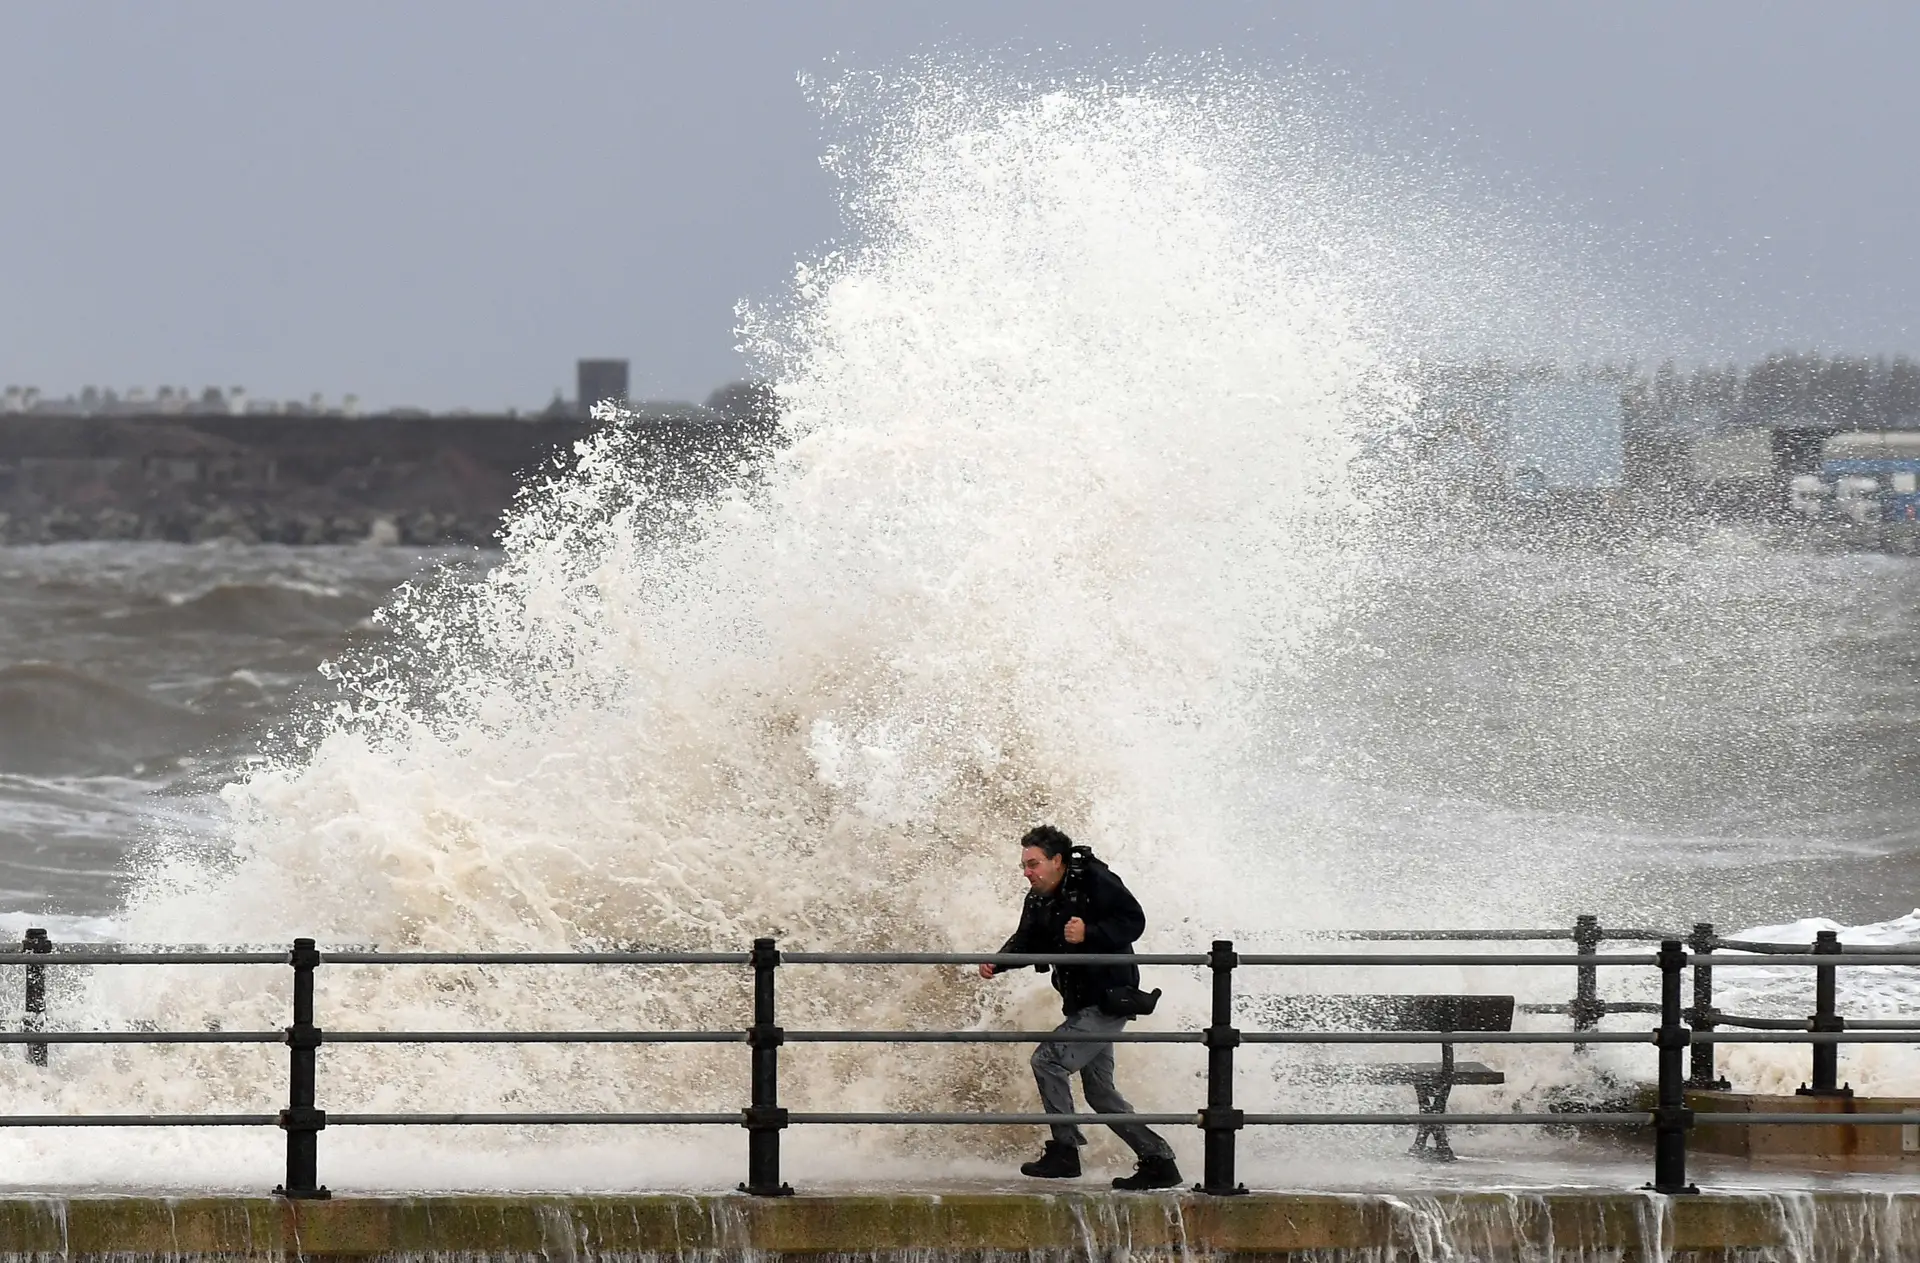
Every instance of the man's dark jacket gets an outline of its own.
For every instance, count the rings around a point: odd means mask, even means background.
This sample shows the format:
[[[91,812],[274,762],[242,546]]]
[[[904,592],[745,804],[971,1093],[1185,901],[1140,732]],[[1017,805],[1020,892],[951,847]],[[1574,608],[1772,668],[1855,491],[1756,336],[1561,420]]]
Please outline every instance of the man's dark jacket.
[[[1083,880],[1071,871],[1051,895],[1029,890],[1018,927],[1000,950],[1010,954],[1049,954],[1079,952],[1103,954],[1132,954],[1132,945],[1144,931],[1145,916],[1137,900],[1103,861],[1088,857]],[[1098,1006],[1110,988],[1139,986],[1139,970],[1134,964],[1115,965],[1069,965],[1053,968],[1051,982],[1061,997],[1063,1011],[1069,1015],[1089,1006]],[[1086,935],[1083,944],[1067,944],[1064,935],[1066,922],[1077,914],[1086,922]]]

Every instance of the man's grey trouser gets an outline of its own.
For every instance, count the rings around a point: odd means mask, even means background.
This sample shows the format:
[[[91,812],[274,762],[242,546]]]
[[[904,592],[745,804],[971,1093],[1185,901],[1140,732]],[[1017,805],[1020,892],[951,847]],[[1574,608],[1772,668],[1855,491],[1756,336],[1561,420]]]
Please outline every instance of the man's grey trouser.
[[[1132,1114],[1132,1108],[1114,1085],[1115,1057],[1111,1042],[1049,1042],[1038,1045],[1030,1060],[1046,1114],[1076,1113],[1070,1080],[1075,1072],[1080,1072],[1087,1103],[1093,1112],[1105,1114]],[[1163,1138],[1142,1124],[1116,1122],[1108,1125],[1140,1157],[1173,1157],[1173,1150]],[[1092,1006],[1073,1012],[1055,1030],[1112,1034],[1125,1028],[1127,1018],[1111,1016]],[[1079,1147],[1087,1142],[1079,1126],[1058,1123],[1051,1128],[1054,1142]]]

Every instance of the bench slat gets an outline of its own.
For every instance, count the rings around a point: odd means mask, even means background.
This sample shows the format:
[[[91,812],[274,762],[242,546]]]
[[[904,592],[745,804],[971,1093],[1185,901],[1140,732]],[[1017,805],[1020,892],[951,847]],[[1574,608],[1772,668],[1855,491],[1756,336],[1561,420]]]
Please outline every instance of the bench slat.
[[[1287,1077],[1311,1081],[1351,1083],[1358,1082],[1434,1086],[1446,1079],[1455,1085],[1502,1085],[1507,1081],[1504,1073],[1481,1062],[1456,1061],[1451,1076],[1444,1076],[1442,1062],[1402,1063],[1350,1063],[1326,1066],[1295,1068]]]
[[[1245,1013],[1267,1029],[1305,1031],[1352,1029],[1391,1031],[1511,1031],[1515,1004],[1514,996],[1484,995],[1307,994],[1251,996],[1244,1001]]]

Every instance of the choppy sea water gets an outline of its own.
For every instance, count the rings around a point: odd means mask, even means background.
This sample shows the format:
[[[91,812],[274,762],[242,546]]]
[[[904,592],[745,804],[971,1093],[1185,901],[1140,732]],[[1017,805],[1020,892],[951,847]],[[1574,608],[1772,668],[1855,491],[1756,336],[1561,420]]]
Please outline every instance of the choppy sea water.
[[[1682,926],[1707,918],[1729,926],[1827,915],[1851,924],[1889,919],[1920,903],[1920,759],[1913,736],[1920,710],[1920,564],[1899,557],[1815,554],[1757,532],[1726,528],[1611,547],[1535,550],[1519,545],[1406,554],[1325,637],[1325,652],[1271,699],[1292,740],[1262,771],[1274,851],[1322,853],[1337,880],[1345,856],[1379,855],[1378,837],[1399,839],[1398,861],[1444,889],[1471,887],[1490,867],[1525,862],[1511,882],[1516,908]],[[6,919],[107,922],[148,843],[199,837],[218,847],[226,810],[217,793],[297,714],[335,698],[320,663],[380,643],[370,617],[399,583],[446,569],[482,575],[495,558],[468,550],[99,544],[0,550],[0,714],[0,888]],[[1433,923],[1396,899],[1399,884],[1376,892],[1374,924]],[[1496,893],[1476,922],[1500,925]]]
[[[474,550],[96,543],[0,548],[0,869],[0,901],[8,920],[100,923],[116,906],[143,847],[159,837],[219,836],[219,787],[234,778],[275,728],[321,695],[320,663],[377,637],[369,618],[400,582],[437,567],[486,565]]]
[[[1340,890],[1368,889],[1385,922],[1431,921],[1436,912],[1494,923],[1547,912],[1555,925],[1588,911],[1613,924],[1749,926],[1817,915],[1864,923],[1902,914],[1920,902],[1920,748],[1913,739],[1920,716],[1920,568],[1910,559],[1870,554],[1813,554],[1797,538],[1748,527],[1708,527],[1604,547],[1426,547],[1397,554],[1376,576],[1280,703],[1290,742],[1269,802],[1273,818],[1295,821],[1305,844],[1327,837],[1326,865]],[[1380,858],[1392,857],[1397,879],[1374,883]],[[1377,845],[1355,845],[1370,830]]]

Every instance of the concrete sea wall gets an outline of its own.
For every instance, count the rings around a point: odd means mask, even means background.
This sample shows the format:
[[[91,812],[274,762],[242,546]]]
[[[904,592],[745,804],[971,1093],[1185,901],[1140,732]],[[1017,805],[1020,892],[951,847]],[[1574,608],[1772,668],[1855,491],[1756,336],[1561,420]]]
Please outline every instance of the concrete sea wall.
[[[1920,1258],[1920,1193],[1713,1194],[1671,1199],[1615,1190],[1404,1194],[1261,1193],[1239,1198],[1089,1193],[842,1194],[764,1200],[728,1194],[354,1196],[307,1203],[235,1196],[15,1196],[0,1199],[0,1253],[15,1259],[326,1259],[825,1260],[1308,1259],[1427,1263],[1440,1260],[1847,1260]]]

